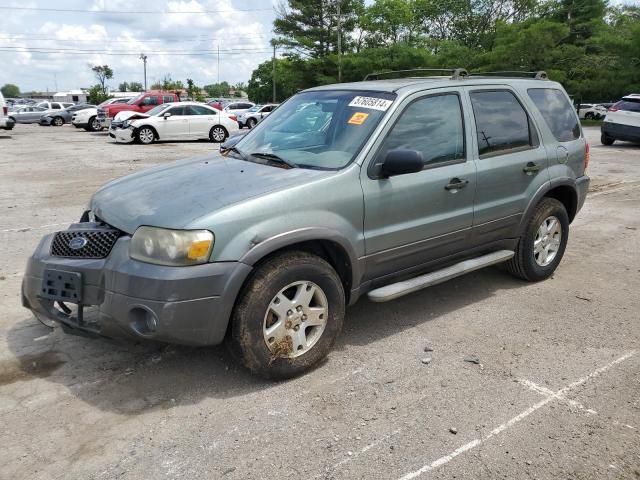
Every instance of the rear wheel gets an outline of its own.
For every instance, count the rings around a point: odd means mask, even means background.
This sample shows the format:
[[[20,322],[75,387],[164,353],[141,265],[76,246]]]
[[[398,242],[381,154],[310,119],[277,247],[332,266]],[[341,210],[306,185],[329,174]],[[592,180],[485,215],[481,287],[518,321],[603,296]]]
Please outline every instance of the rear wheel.
[[[150,127],[144,126],[138,130],[137,135],[137,139],[143,144],[147,145],[152,143],[155,141],[156,137],[154,130]]]
[[[585,114],[585,119],[591,120],[594,119],[594,114],[591,112],[589,112]]]
[[[218,125],[211,128],[209,135],[210,141],[217,143],[221,143],[225,141],[228,137],[228,131],[222,126]]]
[[[252,118],[249,118],[247,122],[247,125],[249,129],[250,129],[254,128],[257,123],[256,119]]]
[[[326,357],[341,330],[345,311],[345,295],[341,281],[334,269],[324,259],[305,252],[288,252],[273,257],[260,266],[241,293],[233,314],[230,340],[232,350],[245,366],[253,372],[269,378],[290,378],[309,369]]]
[[[543,198],[541,202],[536,206],[530,217],[524,232],[520,239],[514,256],[507,264],[508,269],[513,275],[528,281],[538,281],[543,280],[551,276],[561,261],[567,244],[569,231],[569,221],[567,211],[561,202],[553,198]]]
[[[615,139],[611,137],[604,133],[602,133],[601,136],[601,143],[604,145],[609,146],[613,144],[615,140]]]

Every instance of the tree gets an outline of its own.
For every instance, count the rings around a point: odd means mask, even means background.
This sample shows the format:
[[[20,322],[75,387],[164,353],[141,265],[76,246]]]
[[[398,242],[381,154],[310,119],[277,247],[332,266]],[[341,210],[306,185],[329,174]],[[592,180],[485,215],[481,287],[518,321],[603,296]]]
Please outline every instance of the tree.
[[[14,84],[5,84],[5,85],[1,87],[0,92],[1,91],[4,97],[12,98],[14,97],[18,97],[20,94],[20,90],[18,86]]]
[[[277,12],[277,17],[274,23],[274,32],[280,36],[278,43],[289,48],[292,54],[315,58],[322,57],[337,51],[337,26],[338,22],[337,11],[337,2],[340,1],[342,21],[342,30],[344,39],[343,46],[346,51],[349,47],[349,42],[357,21],[357,13],[364,8],[364,0],[288,0],[287,4],[281,2]]]
[[[101,88],[103,95],[107,95],[107,89],[106,80],[113,78],[113,70],[107,65],[97,65],[90,68],[92,69]]]
[[[126,92],[129,91],[130,85],[129,87],[129,83],[125,81],[125,82],[119,84],[118,89],[118,90],[122,92]]]
[[[143,87],[142,83],[138,82],[130,82],[128,86],[129,86],[129,91],[134,92],[142,92],[144,88]]]
[[[206,92],[208,96],[213,97],[228,97],[231,86],[226,81],[222,81],[224,82],[206,85],[203,88]]]
[[[198,95],[199,95],[199,91],[200,89],[196,86],[194,81],[193,80],[188,78],[187,81],[187,94],[190,99],[195,100]]]
[[[89,89],[88,99],[91,104],[97,105],[103,102],[109,98],[108,94],[104,93],[103,88],[100,84],[96,84]]]

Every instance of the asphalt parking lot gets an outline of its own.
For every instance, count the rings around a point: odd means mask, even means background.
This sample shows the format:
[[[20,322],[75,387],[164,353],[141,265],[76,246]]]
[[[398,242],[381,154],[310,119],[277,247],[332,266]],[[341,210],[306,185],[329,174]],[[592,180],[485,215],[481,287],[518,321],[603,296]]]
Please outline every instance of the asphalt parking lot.
[[[343,335],[325,363],[305,376],[279,384],[260,380],[235,365],[222,348],[192,348],[83,339],[45,328],[20,306],[19,288],[25,262],[43,234],[63,228],[78,219],[92,192],[107,180],[175,159],[216,152],[217,145],[207,142],[116,145],[103,133],[92,134],[66,126],[60,128],[19,125],[11,132],[0,135],[0,478],[49,479],[176,478],[247,479],[251,478],[388,479],[435,478],[640,479],[640,146],[616,142],[612,147],[600,146],[598,128],[585,129],[591,145],[592,192],[572,228],[566,255],[556,274],[546,282],[528,285],[493,267],[386,304],[373,304],[364,299],[348,310]]]

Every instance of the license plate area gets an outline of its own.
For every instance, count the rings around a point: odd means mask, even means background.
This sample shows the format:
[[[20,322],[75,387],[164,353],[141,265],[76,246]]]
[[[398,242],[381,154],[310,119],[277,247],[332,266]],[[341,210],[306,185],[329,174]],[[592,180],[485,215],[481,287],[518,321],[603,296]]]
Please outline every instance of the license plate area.
[[[82,274],[77,272],[70,272],[58,270],[46,269],[44,273],[40,297],[47,299],[56,301],[80,304],[82,301]]]

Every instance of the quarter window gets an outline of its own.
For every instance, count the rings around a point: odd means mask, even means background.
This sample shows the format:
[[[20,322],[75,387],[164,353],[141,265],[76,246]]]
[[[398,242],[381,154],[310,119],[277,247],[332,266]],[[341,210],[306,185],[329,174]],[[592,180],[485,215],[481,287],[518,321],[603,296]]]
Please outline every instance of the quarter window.
[[[384,157],[390,150],[399,149],[417,150],[422,154],[425,168],[443,163],[465,159],[465,150],[464,131],[461,106],[459,97],[455,94],[445,94],[422,98],[415,101],[406,108],[386,138],[380,153]]]
[[[518,100],[512,92],[504,90],[492,91],[474,91],[470,95],[474,113],[477,133],[478,151],[480,156],[501,154],[514,149],[526,149],[537,145],[537,137],[526,112]]]
[[[570,103],[562,91],[557,89],[545,88],[528,89],[528,94],[540,112],[546,123],[556,139],[560,142],[572,141],[580,137],[580,127],[575,113]],[[592,105],[581,105],[581,108],[587,107],[591,109]]]

